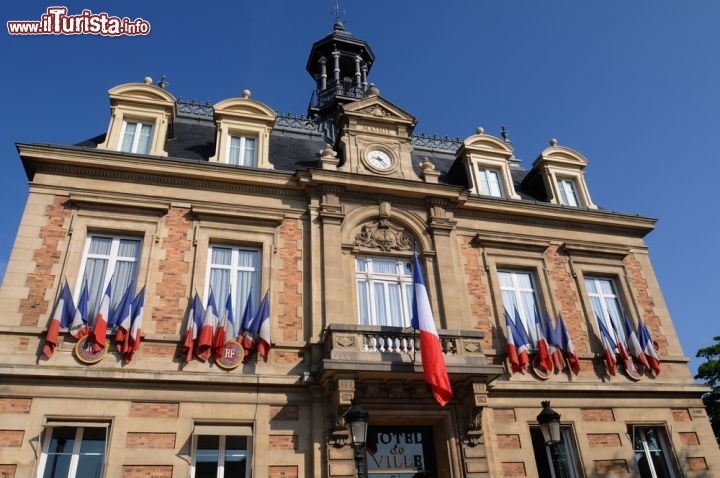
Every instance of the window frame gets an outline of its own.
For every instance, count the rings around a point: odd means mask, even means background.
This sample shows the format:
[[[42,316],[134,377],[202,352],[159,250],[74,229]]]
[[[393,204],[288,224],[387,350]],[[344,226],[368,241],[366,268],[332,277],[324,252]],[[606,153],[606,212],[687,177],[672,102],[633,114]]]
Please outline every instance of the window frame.
[[[250,272],[255,272],[254,289],[256,289],[254,294],[258,299],[261,297],[263,258],[263,252],[261,247],[238,245],[234,245],[226,243],[217,243],[209,242],[207,252],[207,265],[205,275],[204,289],[205,305],[206,307],[209,296],[212,268],[218,268],[230,271],[230,286],[232,293],[232,304],[235,321],[243,319],[238,310],[237,283],[237,273],[241,271]],[[213,264],[212,259],[212,251],[214,247],[220,248],[231,249],[231,265]],[[239,266],[239,254],[240,250],[255,252],[258,258],[258,264],[255,270],[245,266]],[[224,310],[225,303],[219,303],[217,297],[215,299],[218,311]],[[254,303],[256,310],[259,305],[259,300]],[[216,295],[218,291],[213,291]]]
[[[236,133],[228,133],[228,140],[226,156],[226,163],[233,166],[240,167],[258,167],[258,151],[259,137],[246,133]],[[231,163],[232,142],[233,138],[240,138],[240,154],[238,158],[238,164]],[[243,163],[245,159],[246,147],[246,139],[252,139],[256,142],[253,151],[253,157],[249,165]]]
[[[231,435],[200,435],[193,433],[192,435],[191,454],[191,460],[189,474],[189,478],[195,478],[195,473],[197,454],[197,436],[216,436],[219,438],[218,445],[218,459],[217,478],[224,478],[225,447],[226,443],[226,437]],[[246,437],[246,465],[245,474],[246,478],[250,478],[252,475],[252,461],[253,439],[253,435],[241,435]]]
[[[478,194],[482,196],[488,197],[501,198],[505,197],[504,189],[502,183],[502,173],[498,169],[482,165],[477,165],[476,169],[476,173],[478,188]],[[499,194],[493,194],[489,179],[490,173],[494,174]],[[484,176],[488,185],[488,191],[483,193],[482,189],[483,181],[480,179]]]
[[[602,314],[598,314],[606,327],[610,335],[616,343],[620,339],[625,346],[627,342],[624,331],[624,324],[620,323],[614,325],[611,323],[612,319],[608,311],[606,300],[610,298],[614,299],[621,315],[618,319],[623,321],[622,316],[626,314],[624,305],[622,300],[622,295],[618,287],[616,279],[613,277],[598,275],[583,275],[583,283],[587,296],[590,301],[589,305],[590,309],[593,313],[597,313],[594,308],[592,302],[592,298],[597,298],[601,306]],[[613,289],[613,297],[606,296],[599,285],[601,281],[608,281]],[[587,286],[587,281],[594,281],[597,293],[592,294]]]
[[[567,463],[571,463],[574,465],[572,470],[564,470],[571,475],[569,478],[582,478],[585,476],[582,466],[582,461],[580,455],[580,450],[577,442],[576,435],[573,425],[568,423],[561,423],[561,435],[563,438],[563,445],[569,442],[571,447],[565,446],[565,453],[567,457]],[[545,454],[551,475],[549,478],[556,478],[550,447],[547,444],[543,443]],[[531,433],[535,430],[542,433],[539,425],[531,424],[529,428]],[[566,440],[566,435],[569,435],[570,440]],[[531,447],[533,446],[532,441],[532,434],[531,437]]]
[[[155,122],[150,122],[146,120],[127,118],[123,118],[123,121],[117,146],[117,151],[132,154],[138,154],[149,155],[152,150],[155,130]],[[130,151],[123,151],[122,148],[128,123],[135,123],[140,127],[136,127],[133,137],[133,141],[131,146]],[[146,125],[151,127],[147,151],[142,153],[137,152],[141,135],[142,125]]]
[[[575,179],[570,177],[561,177],[556,177],[556,184],[559,196],[558,200],[561,205],[569,207],[583,207],[583,204],[579,194],[579,190]],[[568,195],[567,186],[570,186],[572,190],[572,196],[576,204],[570,204],[568,200],[569,196]]]
[[[382,326],[386,327],[390,326],[406,328],[410,326],[412,318],[412,307],[411,298],[407,296],[406,285],[413,285],[412,273],[406,276],[400,273],[400,268],[406,264],[412,267],[410,258],[362,254],[354,257],[354,269],[356,290],[357,310],[358,316],[357,320],[360,325]],[[403,325],[388,325],[378,323],[375,304],[375,283],[382,283],[386,298],[389,297],[389,284],[394,283],[399,285],[400,290],[402,318]],[[396,275],[392,276],[375,272],[370,269],[373,259],[392,260],[396,261]],[[360,282],[366,282],[366,302],[368,306],[368,324],[361,324],[362,311],[360,297]],[[391,318],[390,300],[385,300],[385,316]],[[366,271],[358,270],[358,260],[364,260]],[[390,280],[393,276],[397,281]]]
[[[659,431],[658,436],[664,459],[665,464],[671,478],[678,478],[678,471],[675,465],[675,460],[673,448],[667,428],[664,424],[657,424],[650,423],[646,424],[630,424],[631,432],[631,445],[636,465],[639,467],[639,464],[635,456],[636,452],[635,443],[635,435],[638,431],[642,434],[641,438],[643,447],[643,452],[651,473],[656,478],[658,476],[654,465],[645,434],[644,429],[654,429]]]
[[[77,474],[77,470],[80,458],[80,451],[82,444],[84,433],[87,428],[99,428],[105,430],[105,436],[102,465],[100,476],[105,476],[109,438],[110,424],[79,423],[73,425],[76,430],[75,434],[74,443],[69,466],[67,478],[74,478]],[[44,425],[44,429],[42,433],[42,443],[41,454],[38,463],[36,478],[43,478],[47,463],[49,446],[52,439],[52,433],[55,428],[67,427],[71,426],[62,422],[49,422]]]
[[[109,263],[100,289],[104,292],[110,280],[114,274],[118,259],[122,259],[123,262],[129,262],[129,256],[117,256],[119,245],[121,240],[132,240],[140,242],[138,257],[133,258],[136,265],[136,274],[133,282],[137,284],[137,279],[139,275],[142,259],[144,236],[135,236],[111,233],[93,232],[88,232],[83,248],[82,257],[77,278],[73,299],[76,305],[78,303],[83,286],[83,278],[86,271],[87,261],[90,257],[89,251],[92,240],[95,237],[112,238],[111,250],[109,255],[93,254],[93,259],[107,259]]]
[[[512,274],[513,290],[515,297],[516,304],[524,304],[519,294],[523,292],[519,287],[516,278],[516,274],[520,273],[524,274],[528,274],[531,283],[534,300],[535,311],[539,314],[541,305],[538,287],[539,282],[536,278],[534,269],[525,269],[501,268],[497,268],[497,277],[500,294],[500,298],[504,309],[506,309],[502,293],[508,289],[504,288],[500,279],[500,274],[504,273],[508,273]],[[527,334],[531,342],[528,346],[529,350],[535,350],[537,341],[535,323],[535,316],[527,318],[523,317],[524,312],[524,307],[517,309],[521,319],[524,323]],[[507,310],[513,320],[515,320],[514,311]]]

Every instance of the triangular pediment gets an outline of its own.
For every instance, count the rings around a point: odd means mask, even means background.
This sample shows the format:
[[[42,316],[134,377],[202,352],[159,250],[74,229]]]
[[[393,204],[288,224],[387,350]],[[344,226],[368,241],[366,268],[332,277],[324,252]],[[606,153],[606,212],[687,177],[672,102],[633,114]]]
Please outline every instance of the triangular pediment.
[[[343,114],[350,116],[363,116],[372,119],[398,121],[414,125],[417,119],[412,115],[391,102],[377,95],[363,99],[359,101],[343,105]]]

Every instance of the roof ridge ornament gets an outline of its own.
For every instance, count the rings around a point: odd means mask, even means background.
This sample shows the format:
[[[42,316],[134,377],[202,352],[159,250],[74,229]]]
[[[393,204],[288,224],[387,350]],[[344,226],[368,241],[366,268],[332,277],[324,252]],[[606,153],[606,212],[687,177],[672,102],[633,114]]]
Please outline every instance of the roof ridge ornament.
[[[335,31],[343,31],[345,30],[344,25],[341,18],[341,13],[339,4],[339,0],[336,0],[335,13],[335,19],[333,27],[334,32]]]

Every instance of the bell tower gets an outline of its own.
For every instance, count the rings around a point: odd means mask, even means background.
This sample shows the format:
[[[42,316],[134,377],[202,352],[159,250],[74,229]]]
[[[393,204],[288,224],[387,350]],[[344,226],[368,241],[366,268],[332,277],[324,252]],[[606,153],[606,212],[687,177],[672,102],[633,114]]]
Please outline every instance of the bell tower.
[[[367,78],[375,58],[367,42],[354,38],[352,34],[346,30],[338,12],[331,33],[313,44],[307,63],[306,69],[315,81],[316,85],[312,94],[307,115],[318,117],[327,138],[334,142],[336,134],[332,119],[339,106],[365,98],[369,86]]]

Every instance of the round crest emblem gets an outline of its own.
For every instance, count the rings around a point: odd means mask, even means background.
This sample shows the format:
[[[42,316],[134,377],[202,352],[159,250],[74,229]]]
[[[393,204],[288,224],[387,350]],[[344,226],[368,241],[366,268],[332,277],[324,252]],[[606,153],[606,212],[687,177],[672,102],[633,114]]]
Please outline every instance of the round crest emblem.
[[[216,360],[217,365],[227,370],[231,370],[237,368],[242,362],[245,356],[243,347],[236,340],[232,340],[225,344],[225,345],[221,351],[220,355]]]
[[[554,363],[552,369],[546,372],[540,367],[539,362],[539,358],[536,356],[532,363],[532,369],[536,376],[542,380],[547,380],[553,375],[554,371]]]
[[[640,370],[637,366],[632,358],[631,358],[625,362],[623,368],[627,376],[634,381],[638,381],[642,378],[642,374]]]
[[[107,353],[109,346],[107,342],[105,346],[102,350],[95,352],[89,339],[89,335],[86,335],[77,342],[74,349],[76,358],[82,362],[89,365],[97,363],[102,360]]]

